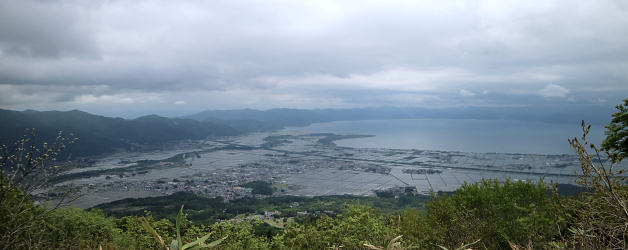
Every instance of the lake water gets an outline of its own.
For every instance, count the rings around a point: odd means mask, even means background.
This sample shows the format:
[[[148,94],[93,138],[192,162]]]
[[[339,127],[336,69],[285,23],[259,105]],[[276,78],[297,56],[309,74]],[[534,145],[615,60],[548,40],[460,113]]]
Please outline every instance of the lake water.
[[[403,119],[399,120],[377,120],[341,121],[312,124],[306,127],[293,127],[287,129],[309,132],[323,132],[347,134],[365,134],[374,135],[374,137],[340,140],[335,143],[340,146],[362,148],[420,149],[488,153],[486,152],[507,153],[552,154],[574,154],[567,139],[582,136],[580,124],[561,124],[512,120],[484,120],[462,119]],[[592,127],[588,137],[589,141],[598,145],[604,139],[603,126]]]

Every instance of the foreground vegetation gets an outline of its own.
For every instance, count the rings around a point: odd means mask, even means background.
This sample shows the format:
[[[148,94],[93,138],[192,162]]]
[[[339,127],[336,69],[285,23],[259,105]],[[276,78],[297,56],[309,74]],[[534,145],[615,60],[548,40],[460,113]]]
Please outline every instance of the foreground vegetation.
[[[386,198],[343,195],[333,196],[304,197],[298,196],[282,196],[259,199],[250,197],[238,199],[225,203],[222,198],[208,198],[190,193],[180,192],[168,196],[133,199],[125,199],[99,205],[94,208],[102,210],[105,214],[120,217],[133,215],[138,216],[144,215],[147,210],[152,216],[159,219],[165,218],[174,221],[179,208],[179,204],[185,204],[187,217],[193,224],[210,224],[220,220],[228,220],[243,215],[262,214],[266,211],[279,211],[274,217],[279,218],[288,218],[297,217],[299,212],[308,212],[308,214],[324,214],[333,215],[342,213],[347,204],[370,206],[378,209],[385,213],[389,213],[410,208],[419,209],[424,207],[425,203],[431,200],[430,196],[406,194],[397,198],[392,197]]]
[[[452,195],[441,195],[428,202],[424,210],[409,208],[398,212],[384,213],[372,206],[354,204],[346,205],[338,215],[323,214],[301,219],[271,233],[263,229],[264,221],[223,221],[215,223],[190,223],[189,215],[181,229],[183,241],[192,241],[211,232],[209,241],[218,240],[228,235],[220,247],[229,249],[276,248],[322,249],[328,247],[361,248],[365,244],[382,246],[399,235],[403,235],[402,245],[430,248],[440,245],[453,247],[481,239],[476,245],[493,249],[507,247],[509,242],[525,245],[531,242],[536,247],[557,239],[561,232],[557,228],[568,228],[568,222],[557,201],[565,198],[555,197],[548,193],[547,186],[541,183],[509,182],[501,184],[496,181],[487,180],[481,183],[466,185]],[[175,238],[175,225],[168,219],[155,220],[151,213],[140,216],[107,217],[101,210],[95,209],[90,211],[74,208],[60,208],[41,218],[27,217],[22,219],[36,225],[16,236],[22,239],[36,239],[39,247],[73,249],[96,248],[100,245],[113,247],[117,249],[156,249],[160,245],[141,225],[144,220],[163,238]],[[44,213],[44,209],[34,209],[32,215]],[[20,242],[16,244],[31,244],[28,242]],[[211,215],[211,210],[205,213]]]
[[[260,220],[222,220],[214,223],[216,214],[256,213],[273,206],[274,200],[242,200],[239,209],[231,211],[239,203],[229,204],[211,203],[217,201],[191,199],[171,200],[166,204],[154,204],[147,209],[158,211],[159,215],[146,214],[109,217],[99,208],[88,211],[75,208],[60,208],[37,205],[28,194],[37,184],[45,183],[49,168],[67,140],[59,135],[56,144],[37,146],[26,136],[11,146],[2,145],[0,164],[0,249],[101,249],[179,249],[208,242],[207,247],[214,246],[224,249],[367,249],[387,248],[456,249],[462,246],[480,249],[628,249],[628,185],[624,170],[615,168],[628,151],[626,129],[628,122],[627,100],[609,127],[605,152],[586,142],[586,136],[590,128],[582,124],[584,134],[582,138],[569,140],[581,162],[581,172],[577,182],[587,190],[574,196],[560,196],[554,187],[541,181],[535,182],[484,180],[479,183],[465,184],[452,194],[435,194],[428,200],[419,204],[410,202],[406,209],[394,211],[378,209],[376,203],[345,203],[339,213],[325,213],[285,222],[280,229],[268,230],[268,223]],[[174,224],[170,218],[170,207],[181,210],[179,202],[188,202],[193,212],[187,215],[179,213]],[[304,206],[316,206],[317,202],[303,201]],[[169,248],[164,242],[174,239]],[[397,198],[388,198],[389,206]],[[164,210],[155,209],[160,205],[164,206]],[[291,212],[284,207],[286,214]]]
[[[422,249],[437,249],[442,246],[452,249],[465,244],[474,243],[471,247],[481,249],[502,249],[514,246],[527,246],[533,248],[606,248],[610,246],[625,247],[626,232],[620,229],[628,221],[621,204],[625,204],[627,191],[625,181],[607,170],[591,169],[587,156],[583,153],[583,168],[587,174],[582,176],[582,183],[590,190],[570,198],[550,192],[553,188],[543,183],[485,180],[480,183],[465,184],[453,194],[436,194],[423,204],[409,202],[409,206],[404,210],[387,209],[407,198],[373,198],[349,202],[341,197],[318,198],[280,197],[262,200],[250,199],[227,204],[219,200],[193,198],[188,194],[178,194],[163,203],[154,203],[145,209],[156,212],[137,215],[110,217],[98,209],[87,211],[76,208],[60,208],[52,210],[34,204],[26,194],[16,187],[11,188],[3,182],[1,221],[10,222],[2,225],[3,234],[12,240],[11,244],[4,244],[2,248],[30,248],[95,249],[101,247],[120,249],[161,249],[162,245],[147,228],[164,239],[178,239],[177,232],[182,236],[180,242],[193,242],[202,237],[208,242],[220,242],[219,249],[282,249],[365,248],[369,246],[385,246],[395,239],[399,247],[414,247]],[[263,210],[278,208],[272,205],[291,203],[297,199],[302,209],[325,209],[319,205],[331,205],[342,209],[337,213],[324,213],[300,218],[287,223],[280,229],[269,230],[269,225],[260,220],[225,220],[214,222],[216,214],[258,213]],[[178,230],[171,215],[177,210],[179,201],[187,204],[192,212],[182,218]],[[279,208],[288,216],[295,212],[284,206]],[[152,203],[146,200],[137,200],[144,206]],[[17,225],[21,225],[21,231],[10,231]],[[596,171],[607,171],[602,175],[596,174]],[[107,213],[115,214],[114,210],[108,209]],[[385,208],[384,212],[376,207]],[[129,211],[123,207],[120,211]]]
[[[494,180],[486,180],[480,183],[464,185],[453,195],[442,194],[434,197],[432,201],[427,202],[424,209],[408,208],[400,211],[385,213],[370,205],[347,204],[338,215],[323,214],[289,223],[282,229],[270,233],[265,229],[263,221],[222,221],[215,223],[190,223],[189,215],[181,227],[181,236],[184,242],[191,242],[209,233],[208,241],[216,241],[226,237],[219,248],[232,249],[269,248],[282,249],[320,249],[341,246],[348,249],[364,248],[364,244],[384,246],[395,237],[402,235],[401,246],[412,246],[424,249],[436,249],[438,245],[453,249],[463,244],[478,241],[472,248],[489,249],[505,249],[514,244],[536,248],[555,247],[575,247],[582,243],[578,237],[585,237],[593,232],[584,226],[583,218],[593,216],[591,206],[603,206],[601,194],[587,193],[572,197],[564,197],[548,192],[548,186],[540,182],[510,182],[500,183]],[[76,208],[59,208],[42,217],[36,218],[45,212],[43,208],[32,210],[30,215],[20,219],[32,225],[28,230],[13,236],[22,240],[14,243],[20,248],[36,247],[45,248],[82,249],[110,246],[116,249],[156,249],[161,246],[142,225],[145,220],[161,237],[169,239],[176,238],[176,228],[172,220],[164,219],[156,220],[151,213],[140,216],[107,217],[100,209],[88,211]],[[625,234],[613,236],[625,242]],[[606,223],[614,218],[605,218]],[[21,193],[15,192],[17,199]]]

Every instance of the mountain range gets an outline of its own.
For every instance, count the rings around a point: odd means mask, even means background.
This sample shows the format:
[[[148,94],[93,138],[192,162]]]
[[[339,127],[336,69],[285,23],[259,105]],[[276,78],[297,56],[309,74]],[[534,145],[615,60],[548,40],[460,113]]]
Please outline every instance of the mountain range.
[[[468,107],[435,109],[387,107],[347,109],[281,109],[259,110],[250,109],[232,110],[209,110],[183,117],[171,118],[154,115],[148,115],[133,119],[106,117],[77,110],[67,111],[40,111],[28,110],[24,111],[0,110],[0,142],[5,143],[13,141],[24,133],[25,128],[35,128],[37,132],[37,140],[53,142],[59,131],[76,136],[80,140],[69,149],[74,156],[90,156],[122,150],[139,150],[183,140],[195,140],[214,137],[239,135],[245,133],[275,130],[290,126],[306,126],[313,123],[337,121],[380,119],[408,119],[431,118],[462,119],[494,119],[531,120],[552,123],[578,123],[581,119],[592,124],[608,124],[608,118],[614,110],[601,106],[585,106],[572,105],[563,107]]]
[[[37,134],[36,139],[44,141],[53,142],[60,130],[66,135],[72,134],[80,140],[69,148],[72,154],[78,156],[86,156],[112,152],[118,150],[133,150],[140,149],[146,146],[156,145],[189,139],[201,139],[212,136],[224,136],[237,135],[241,132],[231,127],[207,121],[198,121],[190,119],[159,117],[155,115],[149,115],[130,120],[100,116],[77,110],[67,111],[35,111],[31,110],[23,111],[0,110],[0,137],[4,143],[13,141],[24,134],[25,128],[34,128]]]

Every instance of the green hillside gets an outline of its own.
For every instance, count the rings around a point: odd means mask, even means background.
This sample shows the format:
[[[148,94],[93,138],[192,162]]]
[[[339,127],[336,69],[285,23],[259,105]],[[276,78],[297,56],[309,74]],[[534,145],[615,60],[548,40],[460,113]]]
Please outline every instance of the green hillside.
[[[131,120],[100,116],[76,110],[70,111],[46,111],[42,112],[29,110],[23,112],[7,110],[0,110],[0,137],[4,141],[13,141],[24,133],[24,128],[35,128],[37,132],[37,138],[43,141],[53,141],[60,130],[66,134],[73,133],[74,137],[78,137],[79,141],[69,149],[68,153],[78,156],[87,156],[111,152],[117,150],[134,150],[187,139],[201,139],[214,136],[228,136],[242,133],[229,126],[208,121],[198,121],[190,119],[170,118],[150,115]]]

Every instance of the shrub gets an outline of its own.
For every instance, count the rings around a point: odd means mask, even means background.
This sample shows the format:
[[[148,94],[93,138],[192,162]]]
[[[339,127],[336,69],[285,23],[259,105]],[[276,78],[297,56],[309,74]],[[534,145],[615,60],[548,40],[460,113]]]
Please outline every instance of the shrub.
[[[479,183],[464,184],[452,195],[440,195],[426,205],[426,210],[424,214],[416,211],[406,211],[402,213],[398,222],[401,228],[401,234],[406,235],[409,240],[425,248],[430,246],[439,245],[454,249],[461,245],[480,240],[475,246],[491,249],[500,249],[509,248],[509,242],[525,245],[529,242],[539,248],[559,235],[557,228],[565,222],[552,197],[548,190],[548,186],[541,181],[537,183],[507,180],[503,183],[493,180],[483,180]]]
[[[571,222],[570,232],[560,244],[564,246],[587,249],[628,249],[628,191],[627,178],[624,174],[625,168],[618,169],[616,164],[624,157],[614,152],[602,151],[592,144],[588,143],[586,137],[590,129],[583,121],[582,125],[583,135],[580,141],[576,138],[568,140],[579,157],[582,173],[577,182],[589,190],[567,204],[572,217]]]

